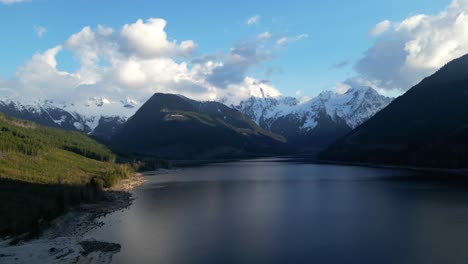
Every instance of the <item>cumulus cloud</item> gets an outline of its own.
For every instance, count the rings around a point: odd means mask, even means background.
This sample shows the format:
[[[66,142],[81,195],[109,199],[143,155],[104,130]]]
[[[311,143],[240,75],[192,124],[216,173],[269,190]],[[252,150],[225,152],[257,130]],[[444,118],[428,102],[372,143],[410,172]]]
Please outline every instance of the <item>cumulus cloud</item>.
[[[389,20],[385,20],[375,25],[375,27],[368,33],[372,36],[378,36],[386,32],[391,28],[392,24]]]
[[[393,27],[389,28],[386,34],[375,41],[372,47],[366,51],[363,58],[357,63],[356,68],[360,78],[368,81],[384,90],[394,90],[405,91],[427,76],[433,73],[445,64],[454,59],[468,53],[468,9],[468,0],[454,0],[441,12],[434,15],[420,14],[409,17],[402,21],[393,23]]]
[[[58,70],[57,67],[58,63],[56,59],[57,54],[64,48],[61,46],[56,46],[42,53],[38,53],[33,56],[31,60],[26,63],[18,69],[15,75],[15,79],[11,80],[8,87],[1,87],[4,88],[13,88],[15,92],[23,96],[39,98],[49,98],[53,99],[57,98],[70,99],[73,97],[73,91],[79,84],[79,79],[76,75]]]
[[[147,19],[124,25],[120,30],[100,25],[94,28],[88,26],[72,35],[63,43],[35,55],[17,70],[16,74],[10,80],[0,80],[1,95],[12,94],[56,101],[73,102],[102,96],[114,102],[130,98],[143,102],[156,92],[181,94],[199,100],[221,100],[233,104],[250,96],[260,96],[264,95],[274,97],[281,95],[278,89],[264,81],[257,80],[249,75],[249,70],[269,60],[273,57],[269,49],[275,42],[267,38],[257,38],[253,40],[236,44],[226,54],[220,53],[196,55],[197,44],[191,40],[176,41],[169,38],[165,29],[167,22],[162,19]],[[57,56],[61,52],[71,52],[80,64],[75,72],[60,71],[60,63]]]
[[[34,30],[37,36],[37,37],[42,38],[43,36],[47,31],[47,29],[45,27],[41,26],[34,26]]]
[[[260,15],[256,15],[254,16],[253,16],[247,19],[246,22],[247,25],[251,25],[258,24],[260,20]]]
[[[178,46],[177,41],[169,41],[165,29],[167,22],[163,19],[155,19],[151,18],[144,22],[140,18],[136,23],[124,25],[120,35],[127,51],[141,57],[160,57],[177,55],[178,56],[188,56],[192,55],[196,48],[195,43],[191,40],[182,41]]]

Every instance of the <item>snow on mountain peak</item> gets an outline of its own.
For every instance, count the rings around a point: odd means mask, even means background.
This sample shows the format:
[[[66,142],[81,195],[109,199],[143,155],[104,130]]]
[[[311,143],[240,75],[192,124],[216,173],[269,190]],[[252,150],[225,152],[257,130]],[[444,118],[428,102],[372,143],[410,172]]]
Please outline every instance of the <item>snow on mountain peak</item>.
[[[55,123],[58,127],[63,127],[70,123],[70,128],[89,133],[93,132],[103,118],[113,118],[116,120],[126,120],[136,112],[140,105],[138,101],[131,98],[126,98],[122,100],[114,100],[104,97],[94,97],[83,100],[79,100],[72,102],[61,102],[54,100],[41,100],[22,98],[14,96],[4,96],[0,97],[0,106],[4,111],[12,113],[27,113],[31,116],[30,119],[45,122],[44,120],[49,120],[51,124]]]
[[[321,114],[326,114],[335,122],[344,122],[351,128],[355,128],[374,115],[390,103],[392,99],[379,94],[377,91],[369,87],[352,87],[343,94],[331,91],[324,91],[317,96],[305,102],[301,102],[297,99],[292,97],[270,98],[264,98],[252,97],[242,102],[238,105],[234,107],[248,116],[258,123],[258,124],[267,128],[278,118],[287,116],[298,120],[301,124],[300,128],[306,130],[312,130],[318,125],[319,119]]]
[[[133,109],[134,108],[140,105],[140,102],[134,99],[128,98],[121,100],[120,101],[125,108]]]
[[[344,124],[351,129],[360,125],[389,104],[393,100],[380,94],[375,90],[368,87],[350,87],[345,93],[326,91],[311,99],[306,101],[292,97],[270,97],[261,90],[259,97],[250,97],[236,105],[230,106],[243,113],[264,128],[281,132],[288,129],[298,129],[303,132],[307,132],[316,128],[325,118],[339,124]],[[0,107],[3,112],[10,113],[20,116],[29,115],[29,119],[41,123],[68,129],[74,129],[88,133],[93,133],[100,124],[119,125],[136,113],[141,104],[138,100],[131,98],[118,99],[99,96],[71,102],[52,100],[43,100],[31,99],[9,95],[0,95]],[[188,101],[188,98],[178,95]],[[282,122],[275,123],[278,119]]]
[[[86,104],[87,107],[94,105],[98,107],[102,107],[102,106],[111,104],[111,103],[107,98],[101,97],[92,97],[94,98],[89,98],[89,99]]]

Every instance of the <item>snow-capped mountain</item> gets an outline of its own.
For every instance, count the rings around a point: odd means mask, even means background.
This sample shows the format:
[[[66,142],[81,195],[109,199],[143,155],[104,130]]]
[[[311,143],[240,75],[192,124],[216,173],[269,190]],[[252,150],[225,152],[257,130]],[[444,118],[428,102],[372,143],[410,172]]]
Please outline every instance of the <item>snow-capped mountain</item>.
[[[302,150],[306,150],[324,147],[341,137],[367,120],[389,104],[393,99],[381,95],[372,88],[358,87],[349,90],[343,94],[327,91],[308,101],[302,102],[295,98],[289,97],[272,98],[267,96],[260,97],[252,97],[232,107],[250,118],[263,128],[285,137],[288,142]],[[63,102],[48,100],[29,100],[24,98],[2,96],[0,100],[0,112],[19,118],[33,121],[46,126],[78,131],[109,140],[127,120],[137,112],[141,105],[139,101],[129,98],[114,100],[102,97],[96,97],[74,102]]]
[[[0,112],[19,118],[33,121],[46,126],[78,131],[104,138],[108,138],[113,135],[116,129],[124,123],[131,116],[135,113],[139,106],[139,102],[132,99],[126,99],[114,101],[101,97],[96,97],[81,101],[75,102],[61,102],[49,100],[29,100],[24,98],[3,96],[5,97],[0,97]]]
[[[317,148],[324,147],[338,138],[344,135],[367,120],[389,104],[393,99],[381,95],[373,89],[368,87],[356,87],[349,89],[346,93],[341,94],[330,91],[323,92],[316,97],[308,101],[301,103],[296,99],[291,97],[275,98],[266,97],[262,98],[252,97],[233,107],[237,109],[255,121],[261,126],[285,137],[292,143],[299,144],[308,148]]]

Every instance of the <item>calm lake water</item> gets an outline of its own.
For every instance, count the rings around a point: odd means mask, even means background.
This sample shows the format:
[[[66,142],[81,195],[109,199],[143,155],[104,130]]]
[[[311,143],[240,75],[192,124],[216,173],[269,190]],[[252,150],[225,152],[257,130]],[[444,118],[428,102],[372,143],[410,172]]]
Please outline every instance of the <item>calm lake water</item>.
[[[445,182],[407,177],[414,173],[409,171],[342,166],[306,164],[273,160],[256,160],[232,163],[218,164],[178,170],[165,175],[148,176],[146,184],[134,191],[135,201],[130,208],[103,218],[106,225],[88,234],[100,240],[121,243],[122,251],[114,256],[114,263],[217,263],[412,263],[468,263],[468,185],[462,182]]]

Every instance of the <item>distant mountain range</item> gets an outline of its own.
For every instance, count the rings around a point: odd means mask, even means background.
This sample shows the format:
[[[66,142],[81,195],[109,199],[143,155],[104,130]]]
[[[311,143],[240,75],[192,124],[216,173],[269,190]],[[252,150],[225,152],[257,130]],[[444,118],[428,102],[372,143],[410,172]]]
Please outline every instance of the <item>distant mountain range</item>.
[[[326,149],[319,154],[320,160],[363,163],[460,168],[468,166],[468,54],[451,62],[395,100],[381,95],[376,90],[366,87],[354,87],[342,94],[326,91],[306,102],[299,102],[296,98],[286,97],[273,98],[266,96],[250,98],[230,107],[218,102],[198,102],[179,95],[156,94],[143,104],[130,98],[115,101],[97,97],[78,103],[31,100],[15,97],[0,97],[0,112],[14,117],[33,121],[46,126],[79,131],[123,147],[135,153],[179,159],[200,159],[218,157],[238,157],[248,155],[274,155],[286,153],[310,152]]]
[[[197,102],[181,96],[156,94],[159,104],[165,105],[165,109],[193,112],[216,123],[213,127],[230,126],[235,130],[247,128],[258,133],[274,138],[285,138],[288,144],[288,149],[297,152],[307,152],[320,150],[349,132],[354,128],[368,119],[390,103],[392,99],[378,94],[373,88],[355,87],[343,94],[327,91],[308,101],[300,103],[296,98],[288,97],[275,98],[264,96],[260,98],[252,97],[235,105],[227,106],[217,102]],[[138,145],[134,137],[142,136],[139,130],[130,128],[138,122],[142,125],[146,123],[145,130],[153,121],[166,118],[166,114],[160,116],[161,110],[156,105],[152,111],[144,110],[149,108],[148,103],[154,104],[155,97],[151,98],[143,107],[140,102],[128,98],[121,100],[114,100],[98,97],[79,102],[60,102],[48,100],[29,100],[24,98],[0,96],[0,112],[14,117],[32,121],[45,126],[83,132],[97,138],[115,143],[122,141],[127,147],[132,142]],[[175,143],[162,136],[156,129],[162,129],[159,125],[153,124],[154,135],[160,135],[160,140]],[[189,134],[196,127],[186,126],[183,131]],[[152,146],[161,148],[161,142]],[[252,149],[267,151],[256,146]],[[222,140],[216,144],[226,145]],[[238,144],[235,151],[241,152]],[[143,151],[150,153],[150,148]],[[133,150],[142,150],[139,147]],[[277,145],[272,148],[277,150]],[[240,124],[239,120],[245,123]]]
[[[452,168],[468,168],[468,114],[468,55],[451,62],[395,100],[386,108],[322,153],[319,157],[324,160],[370,163]]]
[[[367,120],[389,104],[393,99],[381,95],[373,89],[368,87],[357,87],[349,89],[345,94],[340,94],[330,91],[323,92],[316,97],[304,103],[300,103],[296,98],[288,97],[278,99],[265,97],[261,98],[252,97],[233,107],[237,109],[249,117],[262,127],[285,137],[289,143],[301,148],[301,150],[307,150],[320,149],[327,146],[336,140]]]
[[[111,102],[105,98],[91,98],[83,102],[57,102],[49,100],[29,100],[24,98],[12,97],[0,97],[0,112],[14,117],[36,122],[36,123],[50,127],[82,132],[102,138],[110,138],[121,125],[131,116],[135,113],[139,106],[139,102],[129,99],[121,100],[117,102]]]

